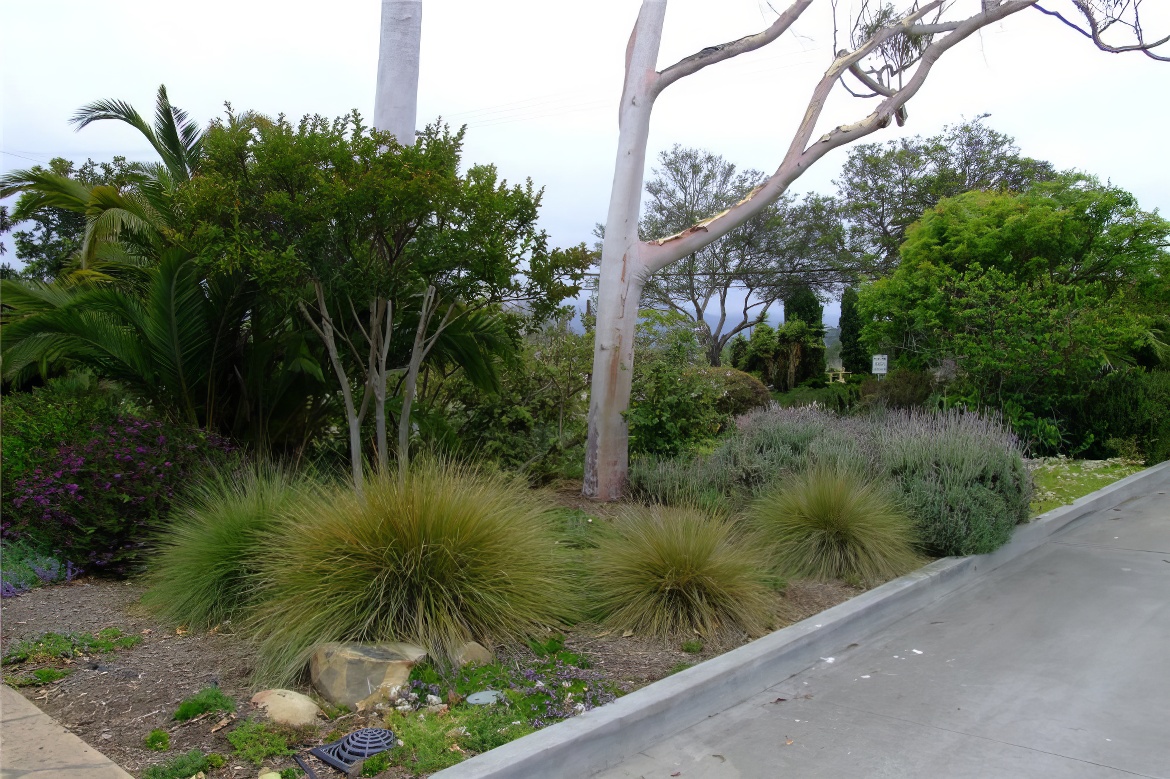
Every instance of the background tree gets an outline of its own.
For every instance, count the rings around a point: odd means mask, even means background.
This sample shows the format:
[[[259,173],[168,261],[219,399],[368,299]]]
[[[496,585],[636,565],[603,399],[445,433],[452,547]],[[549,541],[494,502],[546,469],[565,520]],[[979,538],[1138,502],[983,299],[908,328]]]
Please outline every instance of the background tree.
[[[774,173],[742,200],[722,212],[708,216],[676,234],[643,240],[639,234],[641,194],[651,116],[656,99],[670,84],[714,64],[760,48],[778,39],[813,4],[813,0],[794,0],[764,31],[732,41],[707,47],[660,71],[657,64],[667,0],[643,0],[626,53],[624,85],[619,110],[619,138],[598,283],[597,325],[583,494],[606,500],[618,499],[624,490],[628,466],[628,430],[623,415],[629,403],[638,308],[644,283],[655,273],[696,252],[752,219],[785,193],[792,183],[830,150],[861,139],[894,122],[905,123],[907,102],[918,92],[941,55],[985,27],[1035,5],[1036,0],[983,0],[977,8],[935,0],[915,4],[903,12],[888,4],[862,3],[850,24],[849,47],[834,47],[833,61],[815,86],[785,155]],[[1139,4],[1089,1],[1074,5],[1092,31],[1087,33],[1099,47],[1114,51],[1150,51],[1166,44],[1167,39],[1127,46],[1102,41],[1101,31],[1141,31]],[[814,139],[823,108],[835,85],[848,77],[860,85],[857,96],[880,99],[877,109],[858,121],[837,126]],[[964,18],[961,8],[974,11]]]
[[[870,353],[861,343],[862,320],[857,308],[858,292],[852,287],[847,287],[843,293],[841,303],[840,328],[841,358],[843,370],[858,374],[868,373],[871,367]]]
[[[950,401],[999,409],[1042,450],[1078,451],[1092,441],[1074,440],[1064,420],[1068,408],[1078,405],[1091,386],[1116,367],[1134,364],[1166,351],[1160,337],[1170,268],[1170,224],[1155,214],[1142,211],[1130,193],[1083,177],[1066,176],[1018,195],[1001,192],[970,192],[941,202],[908,230],[900,267],[890,276],[863,287],[857,304],[865,323],[861,339],[872,351],[889,351],[898,367],[932,371],[944,387]]]
[[[845,235],[833,200],[810,194],[800,203],[782,196],[757,216],[649,279],[644,291],[648,303],[691,317],[710,364],[718,367],[724,348],[735,336],[762,321],[770,307],[796,288],[833,289],[850,271],[850,259],[845,250]],[[760,171],[742,171],[719,155],[677,145],[661,154],[653,178],[646,183],[647,198],[641,226],[643,236],[668,235],[685,229],[707,215],[733,206],[765,178]]]
[[[862,145],[852,148],[836,183],[838,197],[849,226],[849,244],[871,276],[891,272],[898,262],[898,251],[908,226],[942,199],[973,190],[1025,191],[1035,182],[1052,179],[1055,173],[1050,163],[1021,156],[1013,138],[988,127],[985,114],[962,124],[946,127],[940,134],[927,138],[918,136],[885,143]]]

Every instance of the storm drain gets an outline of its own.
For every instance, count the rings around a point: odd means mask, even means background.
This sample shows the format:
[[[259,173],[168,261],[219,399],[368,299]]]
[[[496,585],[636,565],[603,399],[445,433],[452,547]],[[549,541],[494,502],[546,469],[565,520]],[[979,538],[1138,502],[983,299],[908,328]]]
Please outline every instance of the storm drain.
[[[392,748],[397,741],[392,731],[380,728],[363,728],[347,735],[335,742],[311,749],[309,753],[342,772],[349,773],[355,764],[372,756]]]

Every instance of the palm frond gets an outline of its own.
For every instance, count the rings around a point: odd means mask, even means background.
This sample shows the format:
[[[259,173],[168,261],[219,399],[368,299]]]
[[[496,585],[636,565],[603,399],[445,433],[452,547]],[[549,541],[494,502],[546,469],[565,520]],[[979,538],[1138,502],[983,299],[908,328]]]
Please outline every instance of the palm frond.
[[[14,222],[30,218],[42,208],[55,207],[83,214],[89,201],[91,188],[78,180],[40,168],[23,170],[15,170],[0,176],[0,198],[5,198],[18,194],[22,195],[10,215]]]

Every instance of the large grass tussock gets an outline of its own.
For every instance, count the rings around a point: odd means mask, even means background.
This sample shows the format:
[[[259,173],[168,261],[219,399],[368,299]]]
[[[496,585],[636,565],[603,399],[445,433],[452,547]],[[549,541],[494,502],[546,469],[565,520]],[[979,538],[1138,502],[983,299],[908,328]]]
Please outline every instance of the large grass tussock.
[[[161,536],[148,573],[149,588],[143,603],[168,622],[204,629],[237,616],[247,609],[254,587],[258,559],[285,513],[310,496],[314,484],[303,477],[294,477],[274,466],[261,464],[209,478],[191,492]]]
[[[464,641],[473,639],[488,644],[522,638],[573,615],[573,602],[564,547],[557,545],[552,517],[546,505],[522,483],[502,475],[480,474],[463,467],[435,462],[417,462],[401,486],[395,478],[373,478],[365,484],[363,498],[344,487],[296,508],[263,561],[263,584],[252,628],[259,640],[262,678],[280,684],[298,675],[316,643],[337,640],[386,641],[403,640],[419,644],[440,659]]]
[[[788,479],[777,489],[760,497],[751,508],[752,521],[770,547],[778,570],[785,575],[826,579],[855,577],[864,582],[873,583],[896,577],[919,566],[922,562],[914,550],[915,534],[910,520],[895,504],[887,490],[848,471],[831,467],[819,466]]]
[[[768,629],[773,601],[767,585],[767,564],[754,540],[739,535],[732,523],[694,508],[631,507],[618,516],[599,544],[590,567],[597,613],[611,628],[664,638],[693,637],[695,632],[716,642],[723,636],[743,634],[758,635]]]

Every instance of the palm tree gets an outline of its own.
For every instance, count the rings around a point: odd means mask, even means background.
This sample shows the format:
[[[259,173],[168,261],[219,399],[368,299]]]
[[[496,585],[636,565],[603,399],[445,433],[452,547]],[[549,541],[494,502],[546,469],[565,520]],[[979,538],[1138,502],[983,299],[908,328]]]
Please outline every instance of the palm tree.
[[[127,171],[128,183],[124,188],[103,184],[94,185],[39,167],[13,171],[0,177],[0,197],[21,196],[12,213],[13,221],[26,220],[43,208],[60,208],[85,216],[86,234],[69,276],[75,281],[105,281],[156,261],[160,253],[175,244],[174,194],[178,185],[191,179],[202,156],[203,133],[185,112],[171,104],[164,85],[157,92],[155,120],[152,128],[130,104],[117,100],[99,100],[80,109],[70,121],[80,130],[92,122],[111,119],[121,121],[137,129],[159,154],[162,162],[130,164]]]

